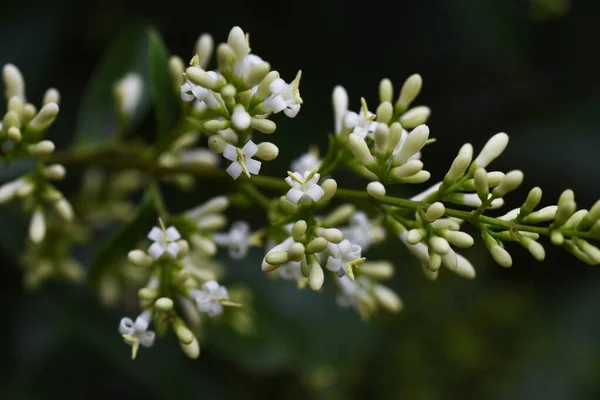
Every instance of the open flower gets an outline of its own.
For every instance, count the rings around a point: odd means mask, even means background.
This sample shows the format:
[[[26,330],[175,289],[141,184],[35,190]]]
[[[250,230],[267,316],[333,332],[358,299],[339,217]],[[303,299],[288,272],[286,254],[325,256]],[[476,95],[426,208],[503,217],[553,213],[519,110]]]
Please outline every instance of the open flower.
[[[240,149],[230,144],[227,144],[222,155],[227,159],[233,162],[225,171],[235,180],[243,173],[249,178],[251,174],[258,175],[261,167],[261,162],[250,158],[258,152],[258,146],[250,140]]]
[[[354,279],[354,269],[364,262],[364,258],[361,258],[361,249],[360,245],[352,244],[349,240],[345,239],[338,244],[328,243],[327,248],[329,252],[329,256],[327,260],[326,267],[330,271],[335,272],[340,276],[347,274],[352,279]]]
[[[340,290],[336,297],[336,301],[340,307],[347,308],[351,307],[360,313],[363,318],[367,316],[374,307],[375,303],[372,295],[371,294],[373,284],[369,278],[362,276],[358,277],[356,280],[352,280],[349,276],[345,275],[340,277],[337,277],[336,282]]]
[[[229,248],[229,255],[235,259],[240,259],[246,256],[250,243],[250,227],[248,223],[244,221],[237,221],[232,224],[231,230],[227,233],[215,233],[213,236],[213,240],[217,245]]]
[[[303,101],[299,93],[299,84],[301,76],[301,72],[300,70],[292,83],[288,84],[281,78],[277,78],[270,84],[269,89],[271,93],[265,100],[263,104],[263,111],[277,113],[283,111],[289,118],[294,118],[299,111]]]
[[[345,114],[343,122],[345,127],[351,129],[351,133],[357,134],[359,136],[364,139],[369,135],[375,132],[377,127],[376,116],[368,110],[366,103],[365,98],[361,99],[362,109],[360,113],[348,112]]]
[[[146,310],[139,315],[134,322],[131,318],[126,317],[121,319],[119,326],[119,331],[126,343],[132,346],[132,359],[135,359],[140,345],[146,347],[150,347],[153,345],[155,338],[155,332],[147,330],[152,316],[151,310]]]
[[[194,290],[190,291],[190,295],[194,299],[197,308],[199,312],[208,314],[211,318],[217,316],[223,313],[223,308],[222,301],[229,301],[229,295],[227,289],[223,286],[219,285],[216,281],[212,280],[204,283],[201,290]]]
[[[181,97],[183,101],[189,102],[195,100],[197,101],[196,105],[200,107],[204,104],[211,109],[219,108],[220,104],[214,93],[210,90],[194,83],[188,80],[181,86]],[[213,71],[208,71],[207,75],[216,83],[219,77],[217,73]]]
[[[172,258],[176,258],[181,250],[181,246],[175,242],[181,238],[181,236],[175,227],[170,227],[167,229],[155,227],[148,233],[148,238],[154,241],[154,242],[147,251],[154,259],[158,259],[165,255],[167,255]]]
[[[288,176],[285,180],[291,188],[286,194],[286,198],[292,203],[297,204],[301,199],[306,198],[315,202],[319,200],[324,194],[324,190],[318,184],[321,175],[315,172],[317,171],[308,171],[310,172],[305,172],[303,176],[297,172],[288,172]]]
[[[291,169],[297,172],[302,175],[306,173],[316,169],[320,166],[321,161],[315,151],[309,151],[293,161],[291,164]]]

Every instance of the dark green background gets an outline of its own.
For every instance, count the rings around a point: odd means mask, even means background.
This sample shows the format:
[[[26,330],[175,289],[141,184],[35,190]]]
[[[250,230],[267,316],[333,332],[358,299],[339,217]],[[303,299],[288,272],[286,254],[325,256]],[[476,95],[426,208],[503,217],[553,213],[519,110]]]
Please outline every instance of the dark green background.
[[[256,291],[258,335],[247,339],[221,328],[211,329],[199,361],[186,360],[173,337],[158,342],[151,350],[143,349],[134,363],[117,332],[118,319],[135,311],[101,308],[93,293],[65,284],[51,284],[33,294],[24,292],[14,256],[24,238],[23,225],[3,212],[0,281],[0,399],[97,398],[401,398],[405,399],[496,398],[592,399],[600,397],[600,270],[584,265],[560,249],[547,246],[547,261],[538,264],[523,249],[510,246],[515,261],[512,270],[498,268],[480,246],[466,252],[478,270],[476,281],[464,281],[445,270],[438,281],[430,283],[394,237],[373,253],[373,258],[391,258],[399,268],[391,285],[403,298],[406,310],[398,316],[382,315],[366,325],[352,312],[338,309],[331,293],[298,292],[291,284],[266,279],[258,268],[259,251],[252,252],[247,262],[231,262],[228,282],[245,282]],[[65,147],[72,138],[77,108],[86,83],[105,48],[123,27],[140,20],[155,25],[172,53],[188,58],[197,35],[206,31],[222,42],[235,23],[251,33],[252,47],[289,81],[300,67],[303,71],[301,90],[305,103],[296,120],[278,120],[278,133],[272,138],[280,148],[281,159],[265,167],[265,173],[281,174],[290,159],[301,154],[310,142],[324,147],[331,126],[330,94],[335,83],[345,85],[351,96],[351,108],[358,109],[360,96],[375,104],[379,79],[389,76],[398,86],[410,73],[419,72],[424,76],[424,88],[418,102],[433,107],[430,125],[437,144],[427,148],[423,158],[434,177],[443,175],[460,144],[469,141],[479,148],[491,134],[504,130],[511,135],[510,147],[495,166],[504,169],[521,168],[527,176],[522,190],[510,197],[508,206],[516,207],[529,188],[538,184],[544,188],[544,205],[553,203],[563,189],[574,188],[580,207],[589,207],[599,196],[600,88],[598,47],[600,4],[593,0],[574,0],[570,8],[557,13],[543,11],[559,1],[476,0],[396,1],[392,3],[242,1],[92,2],[58,1],[3,2],[0,13],[0,63],[17,63],[26,77],[29,98],[38,104],[46,87],[56,86],[63,95],[61,114],[49,137]],[[212,195],[210,185],[199,185],[200,199]],[[348,175],[339,176],[341,186],[357,185]],[[184,207],[176,198],[169,201],[175,211]]]

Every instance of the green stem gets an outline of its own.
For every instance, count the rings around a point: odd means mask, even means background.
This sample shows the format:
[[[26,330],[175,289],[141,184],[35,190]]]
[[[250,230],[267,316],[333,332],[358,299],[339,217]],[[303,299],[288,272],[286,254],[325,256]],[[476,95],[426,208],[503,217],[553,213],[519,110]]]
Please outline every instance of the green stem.
[[[177,173],[186,173],[205,178],[224,180],[238,183],[247,184],[251,182],[252,186],[246,186],[245,190],[264,208],[268,208],[268,199],[258,192],[257,187],[279,191],[287,191],[289,187],[283,178],[264,176],[254,176],[250,178],[242,176],[236,181],[232,181],[228,174],[222,169],[205,166],[191,166],[163,167],[157,164],[152,158],[134,157],[121,157],[112,153],[87,153],[59,153],[51,156],[51,162],[74,166],[99,166],[111,169],[126,169],[139,170],[155,177],[165,176]],[[475,215],[473,212],[446,208],[445,216],[459,218],[475,225],[482,224],[505,230],[515,230],[535,233],[546,236],[550,235],[552,230],[548,227],[536,226],[501,220],[483,215]],[[426,210],[430,203],[423,201],[414,201],[407,199],[385,196],[376,200],[364,191],[339,188],[336,193],[337,198],[352,202],[365,203],[376,203],[411,210]],[[600,240],[600,235],[590,232],[581,232],[573,230],[560,231],[566,237],[575,237]]]

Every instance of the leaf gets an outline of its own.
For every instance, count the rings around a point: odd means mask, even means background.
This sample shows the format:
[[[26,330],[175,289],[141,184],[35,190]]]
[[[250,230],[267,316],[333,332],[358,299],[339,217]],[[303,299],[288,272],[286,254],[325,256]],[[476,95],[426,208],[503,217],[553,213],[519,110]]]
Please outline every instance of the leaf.
[[[174,89],[174,83],[169,72],[169,56],[165,45],[159,34],[153,29],[148,29],[148,51],[150,74],[150,84],[157,128],[157,135],[158,149],[163,149],[170,141],[173,129],[179,120],[181,113],[181,102]]]
[[[146,26],[138,24],[122,31],[115,39],[99,63],[86,87],[80,107],[78,111],[75,138],[75,143],[82,145],[91,145],[105,142],[115,134],[118,128],[118,121],[113,94],[113,84],[131,71],[140,74],[143,84],[143,90],[140,101],[128,125],[130,129],[140,123],[146,116],[150,106],[149,71],[147,64]]]
[[[129,221],[124,224],[115,235],[111,237],[99,252],[91,265],[89,273],[88,283],[92,286],[97,284],[103,272],[124,257],[137,243],[142,238],[147,234],[154,224],[156,220],[156,212],[154,206],[154,196],[151,192],[147,192],[142,201],[135,216]]]

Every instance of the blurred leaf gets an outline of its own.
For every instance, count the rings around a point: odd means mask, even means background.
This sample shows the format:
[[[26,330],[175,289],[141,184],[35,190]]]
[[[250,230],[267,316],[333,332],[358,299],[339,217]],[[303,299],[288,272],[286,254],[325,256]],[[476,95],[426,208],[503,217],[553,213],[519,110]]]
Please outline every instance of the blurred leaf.
[[[113,92],[113,86],[115,82],[131,72],[139,73],[143,82],[143,92],[138,106],[129,124],[130,128],[138,124],[146,115],[150,106],[149,79],[149,73],[147,65],[146,26],[142,25],[136,25],[121,32],[115,39],[99,63],[86,87],[78,113],[75,137],[75,142],[79,144],[90,145],[104,142],[116,133],[118,118],[116,114]]]
[[[156,219],[156,212],[154,206],[154,197],[152,192],[147,192],[142,201],[135,216],[129,221],[124,224],[117,233],[108,240],[104,246],[98,253],[90,268],[88,283],[93,286],[98,282],[101,275],[104,270],[110,267],[121,258],[126,256],[127,252],[131,250],[137,243],[140,239],[144,237],[154,224]]]
[[[157,140],[159,149],[169,142],[169,137],[172,131],[179,119],[181,111],[181,103],[175,92],[168,65],[168,52],[164,43],[158,32],[153,29],[148,29],[148,52],[150,72],[150,82],[158,135]]]
[[[5,227],[0,230],[0,250],[14,260],[22,253],[25,247],[25,239],[28,229],[28,221],[21,215],[12,214],[7,208],[0,208],[0,226]]]

